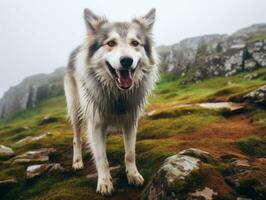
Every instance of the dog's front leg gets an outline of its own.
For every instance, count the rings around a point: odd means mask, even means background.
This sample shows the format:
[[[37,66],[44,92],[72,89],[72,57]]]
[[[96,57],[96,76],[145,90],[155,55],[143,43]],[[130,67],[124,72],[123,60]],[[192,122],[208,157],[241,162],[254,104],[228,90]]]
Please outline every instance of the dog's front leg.
[[[135,155],[136,134],[137,130],[137,126],[127,126],[123,128],[123,133],[125,152],[125,158],[126,172],[129,185],[130,184],[136,185],[139,186],[143,185],[144,181],[143,177],[141,175],[138,170],[136,166]]]
[[[94,119],[89,121],[88,127],[89,140],[92,152],[94,157],[97,170],[98,174],[97,192],[103,195],[109,195],[112,193],[113,189],[112,179],[110,173],[109,166],[106,154],[106,125],[105,125],[99,121],[101,120]]]

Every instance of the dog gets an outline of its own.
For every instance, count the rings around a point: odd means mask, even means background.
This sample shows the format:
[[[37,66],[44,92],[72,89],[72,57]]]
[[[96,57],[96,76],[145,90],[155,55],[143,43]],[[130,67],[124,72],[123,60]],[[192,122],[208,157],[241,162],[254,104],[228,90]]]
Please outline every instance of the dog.
[[[125,149],[125,166],[128,183],[134,185],[139,186],[143,185],[144,180],[137,168],[135,158],[135,149],[138,120],[142,115],[147,98],[151,93],[155,85],[158,75],[158,64],[159,60],[152,37],[152,31],[155,20],[155,9],[151,9],[145,16],[132,19],[130,22],[109,22],[106,17],[96,15],[89,9],[84,9],[84,18],[87,30],[87,36],[83,44],[75,49],[70,56],[68,65],[64,80],[64,86],[67,105],[68,115],[72,125],[74,134],[73,139],[73,169],[78,170],[83,168],[81,137],[81,131],[82,127],[86,128],[90,149],[92,152],[98,175],[97,192],[103,195],[110,195],[113,191],[113,186],[106,154],[106,134],[109,127],[115,127],[123,132],[124,145]]]

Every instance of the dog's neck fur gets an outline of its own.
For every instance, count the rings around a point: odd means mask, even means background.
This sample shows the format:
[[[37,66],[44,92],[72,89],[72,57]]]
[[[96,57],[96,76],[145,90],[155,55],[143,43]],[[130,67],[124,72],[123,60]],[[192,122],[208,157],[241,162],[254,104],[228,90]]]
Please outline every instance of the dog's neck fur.
[[[147,97],[150,93],[152,89],[149,85],[153,85],[154,80],[149,79],[149,74],[145,74],[143,78],[140,83],[136,85],[128,91],[123,91],[119,89],[114,85],[112,86],[112,90],[105,88],[106,86],[100,82],[93,73],[88,74],[87,82],[82,81],[82,89],[85,95],[86,101],[89,105],[89,103],[93,105],[94,112],[97,111],[100,115],[100,116],[104,118],[108,118],[112,121],[117,121],[121,115],[127,119],[129,123],[136,123],[139,116],[142,111],[147,99]],[[100,98],[103,101],[99,101]]]

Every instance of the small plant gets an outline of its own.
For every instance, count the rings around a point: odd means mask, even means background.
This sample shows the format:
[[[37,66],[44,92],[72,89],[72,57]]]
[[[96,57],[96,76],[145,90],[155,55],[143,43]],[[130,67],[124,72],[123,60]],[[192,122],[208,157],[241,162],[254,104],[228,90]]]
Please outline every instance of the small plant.
[[[240,150],[249,155],[251,155],[261,157],[265,157],[266,155],[266,141],[256,136],[251,136],[249,137],[240,139],[240,140],[236,142],[236,144]]]

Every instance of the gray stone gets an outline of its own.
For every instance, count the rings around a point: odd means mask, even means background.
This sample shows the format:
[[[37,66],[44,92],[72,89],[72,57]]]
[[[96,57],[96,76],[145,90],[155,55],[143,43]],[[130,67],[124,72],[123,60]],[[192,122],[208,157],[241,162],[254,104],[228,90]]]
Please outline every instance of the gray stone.
[[[26,175],[27,179],[31,179],[42,175],[46,172],[47,172],[49,168],[49,164],[38,164],[34,165],[31,165],[27,167],[26,171]]]
[[[14,156],[15,154],[15,152],[9,147],[3,146],[5,145],[0,145],[0,159],[8,159]]]
[[[41,149],[33,151],[29,151],[20,155],[16,156],[15,159],[12,164],[20,164],[37,163],[44,163],[49,161],[49,154],[50,154],[56,151],[54,148],[45,148]]]
[[[257,68],[257,62],[253,59],[247,59],[249,60],[245,60],[244,63],[244,69],[247,70],[253,70]]]
[[[26,177],[27,179],[31,179],[37,177],[38,177],[45,174],[46,173],[56,173],[63,172],[64,170],[64,168],[60,165],[62,164],[56,163],[52,163],[50,164],[41,164],[31,165],[27,167],[26,172]]]
[[[197,173],[200,169],[201,160],[193,157],[180,154],[177,154],[166,159],[160,169],[158,170],[150,184],[148,186],[144,195],[144,199],[151,199],[155,200],[170,199],[175,196],[179,195],[174,192],[170,193],[166,191],[172,190],[169,188],[174,188],[177,192],[183,190],[186,184],[186,180],[195,173]]]
[[[266,102],[266,85],[265,85],[263,86],[262,86],[255,90],[243,96],[244,101],[246,101],[250,103],[261,104],[265,104]]]
[[[181,155],[185,155],[200,159],[202,162],[209,163],[216,163],[216,161],[208,152],[198,149],[194,148],[191,148],[184,150],[178,153]]]
[[[256,62],[261,66],[265,67],[266,65],[266,52],[255,52],[255,54],[254,52],[252,56]]]
[[[14,178],[9,178],[11,179],[0,180],[0,190],[2,188],[11,187],[17,184],[19,182]]]

